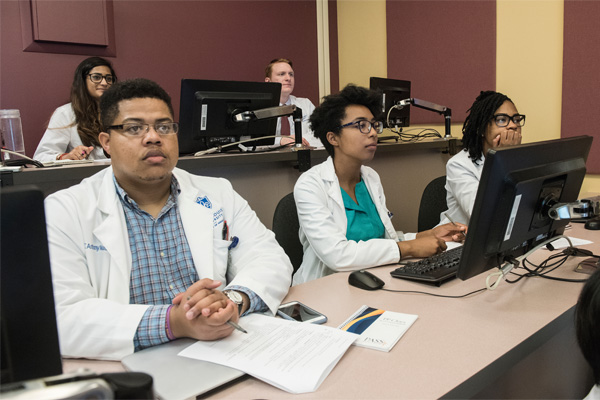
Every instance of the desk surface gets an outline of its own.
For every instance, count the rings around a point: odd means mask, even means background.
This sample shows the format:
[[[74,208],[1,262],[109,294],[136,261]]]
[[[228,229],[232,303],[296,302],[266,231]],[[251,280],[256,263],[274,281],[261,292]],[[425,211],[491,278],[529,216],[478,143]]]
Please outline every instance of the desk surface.
[[[347,285],[347,273],[339,273],[291,288],[286,300],[299,300],[328,316],[328,325],[337,326],[363,304],[398,312],[416,314],[420,317],[389,353],[352,346],[316,392],[303,395],[291,395],[251,377],[213,394],[214,398],[325,398],[329,399],[366,398],[414,398],[473,397],[562,331],[572,329],[572,312],[583,283],[569,283],[537,278],[522,279],[518,284],[503,283],[496,289],[457,299],[441,298],[419,294],[397,293],[383,291],[369,292]],[[485,286],[485,278],[491,270],[467,281],[453,280],[438,288],[392,278],[389,273],[395,266],[386,266],[370,270],[385,281],[385,288],[399,290],[415,290],[447,295],[461,295]],[[82,360],[66,360],[65,373],[80,367],[89,367],[100,372],[122,370],[120,363]],[[574,228],[566,232],[569,236],[597,240],[594,244],[583,246],[599,254],[600,248],[598,232],[586,231],[581,224],[574,224]],[[552,274],[556,276],[579,279],[586,276],[572,271],[581,259],[572,259]],[[570,338],[567,343],[559,343],[568,349],[569,354],[575,353],[580,358],[576,343]],[[552,366],[555,373],[564,376],[563,368],[569,368],[563,364]],[[548,250],[540,250],[536,254],[538,260],[547,258]],[[588,388],[582,386],[581,395],[585,394]]]

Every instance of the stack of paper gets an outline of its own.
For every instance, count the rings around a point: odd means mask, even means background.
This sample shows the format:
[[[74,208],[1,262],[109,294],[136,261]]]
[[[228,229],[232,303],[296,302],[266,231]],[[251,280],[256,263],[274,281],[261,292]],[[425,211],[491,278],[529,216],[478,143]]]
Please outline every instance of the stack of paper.
[[[277,387],[292,393],[303,393],[315,391],[327,376],[353,342],[358,336],[331,327],[297,322],[256,314],[251,314],[240,319],[239,323],[248,333],[234,331],[231,336],[217,341],[199,341],[180,352],[179,355],[224,365],[240,370]]]

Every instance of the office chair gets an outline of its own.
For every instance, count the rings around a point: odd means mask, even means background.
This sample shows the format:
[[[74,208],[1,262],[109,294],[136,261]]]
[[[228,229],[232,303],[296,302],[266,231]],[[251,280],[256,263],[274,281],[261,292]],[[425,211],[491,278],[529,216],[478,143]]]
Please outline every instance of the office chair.
[[[430,229],[437,225],[440,221],[440,214],[444,211],[448,209],[446,201],[446,190],[445,188],[446,176],[441,176],[431,181],[424,190],[420,203],[418,218],[418,230],[419,232]]]
[[[293,273],[295,273],[301,265],[303,256],[303,248],[299,239],[299,224],[295,202],[293,193],[289,193],[280,200],[274,212],[272,229],[278,242],[290,259],[293,266]]]

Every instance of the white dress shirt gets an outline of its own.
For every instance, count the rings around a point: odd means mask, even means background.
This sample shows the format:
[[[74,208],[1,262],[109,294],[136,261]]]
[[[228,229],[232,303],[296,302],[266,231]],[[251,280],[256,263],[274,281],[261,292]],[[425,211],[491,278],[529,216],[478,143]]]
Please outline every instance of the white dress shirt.
[[[302,137],[309,142],[310,146],[317,147],[323,147],[322,142],[315,136],[310,128],[309,118],[315,108],[312,102],[306,98],[300,98],[290,95],[287,102],[279,105],[295,105],[301,109],[302,109]],[[295,135],[295,127],[293,117],[289,115],[288,119],[290,126],[290,135]],[[276,134],[280,136],[281,130],[281,123],[279,118],[277,124]],[[281,139],[276,137],[275,144],[279,144]]]

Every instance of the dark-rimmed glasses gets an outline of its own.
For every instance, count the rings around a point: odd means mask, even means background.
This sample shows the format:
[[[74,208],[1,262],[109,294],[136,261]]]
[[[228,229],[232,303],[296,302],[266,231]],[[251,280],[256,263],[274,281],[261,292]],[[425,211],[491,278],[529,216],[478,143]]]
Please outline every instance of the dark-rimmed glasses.
[[[94,73],[90,74],[86,74],[93,83],[97,84],[101,83],[103,79],[107,81],[105,82],[110,85],[114,83],[115,79],[113,75],[109,74],[105,75],[103,75],[99,73]]]
[[[360,120],[358,121],[351,122],[338,127],[337,129],[340,129],[354,125],[355,125],[362,134],[369,134],[373,127],[378,134],[383,132],[384,127],[382,121],[376,121],[372,122],[367,120]]]
[[[149,132],[151,125],[157,133],[162,136],[173,135],[178,132],[179,124],[175,122],[161,122],[159,123],[150,124],[142,123],[129,123],[117,125],[108,126],[106,130],[116,130],[123,134],[127,136],[134,137],[139,137]]]
[[[504,127],[508,126],[508,125],[511,120],[518,126],[524,126],[526,116],[522,114],[515,114],[511,116],[507,114],[501,113],[493,116],[492,119],[498,127]]]

